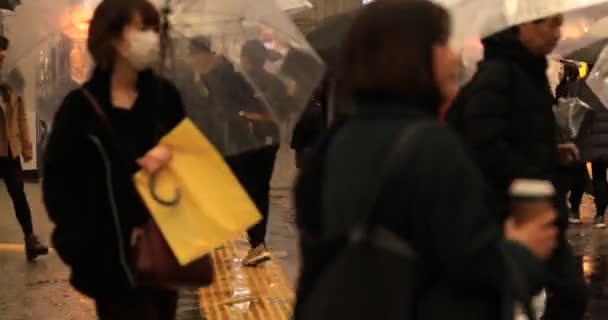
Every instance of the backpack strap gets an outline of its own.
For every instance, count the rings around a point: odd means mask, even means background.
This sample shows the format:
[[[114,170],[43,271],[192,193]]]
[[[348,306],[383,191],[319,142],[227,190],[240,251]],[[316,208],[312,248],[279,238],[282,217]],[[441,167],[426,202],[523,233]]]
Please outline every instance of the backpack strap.
[[[411,152],[409,147],[422,131],[432,126],[434,122],[429,120],[423,120],[412,123],[401,130],[394,143],[391,145],[389,153],[382,166],[382,171],[374,183],[370,191],[370,196],[363,209],[366,213],[365,218],[361,223],[353,228],[350,235],[350,240],[356,242],[370,242],[390,250],[410,256],[413,254],[413,249],[403,246],[407,244],[400,241],[392,241],[393,236],[388,237],[387,232],[384,228],[378,227],[378,221],[379,215],[377,211],[380,206],[383,199],[383,194],[390,183],[395,180],[394,175],[399,172],[403,164],[405,157]],[[398,243],[402,245],[398,248],[392,245]],[[386,244],[391,244],[391,247],[387,247]]]
[[[322,178],[325,172],[324,167],[326,155],[333,138],[342,128],[348,121],[348,119],[341,119],[332,123],[319,140],[313,147],[307,157],[305,162],[301,164],[300,173],[294,186],[296,213],[296,223],[301,233],[315,237],[323,234],[321,206]]]
[[[93,110],[101,124],[113,143],[120,141],[111,123],[106,114],[103,110],[100,103],[91,92],[90,90],[83,86],[80,90],[88,102],[89,107]],[[156,188],[158,177],[158,172],[150,173],[148,188],[149,186],[149,191],[153,199],[162,205],[169,207],[176,206],[181,199],[181,192],[178,188],[175,192],[174,198],[169,200],[163,199],[156,193]],[[120,150],[116,145],[112,145],[116,150]]]

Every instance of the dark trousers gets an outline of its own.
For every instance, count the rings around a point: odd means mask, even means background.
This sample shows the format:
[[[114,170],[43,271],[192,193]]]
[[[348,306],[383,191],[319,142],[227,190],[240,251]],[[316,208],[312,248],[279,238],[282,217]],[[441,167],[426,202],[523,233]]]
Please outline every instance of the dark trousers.
[[[175,320],[176,316],[177,304],[178,296],[176,292],[172,291],[152,289],[141,289],[136,292],[115,301],[103,300],[96,300],[97,313],[100,320],[132,320],[136,319],[155,320]]]
[[[262,216],[262,220],[248,231],[251,246],[254,248],[265,242],[270,206],[270,184],[275,164],[278,146],[271,146],[243,154],[227,159],[229,165],[243,187],[252,199]]]
[[[20,159],[12,159],[12,157],[0,157],[0,177],[4,179],[8,192],[12,200],[15,212],[25,237],[30,236],[33,232],[32,220],[31,213],[24,189],[24,183],[22,175],[22,169]]]
[[[606,209],[608,205],[608,187],[607,174],[608,164],[605,162],[592,162],[593,186],[593,193],[594,195],[597,214],[599,216],[604,216]]]
[[[567,241],[565,234],[561,234],[559,244],[554,254],[547,264],[548,270],[550,274],[550,280],[547,289],[547,297],[546,310],[542,320],[583,320],[588,302],[588,290],[585,283],[582,265],[578,263],[574,256],[571,248]]]
[[[560,185],[558,188],[558,196],[564,199],[569,195],[568,199],[570,204],[570,208],[575,212],[579,211],[583,196],[585,192],[589,178],[586,166],[585,164],[576,164],[576,165],[560,168],[559,173]]]

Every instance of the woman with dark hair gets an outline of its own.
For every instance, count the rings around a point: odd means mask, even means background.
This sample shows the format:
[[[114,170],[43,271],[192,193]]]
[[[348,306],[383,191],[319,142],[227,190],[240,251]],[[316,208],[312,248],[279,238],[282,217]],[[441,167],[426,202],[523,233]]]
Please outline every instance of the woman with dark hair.
[[[68,94],[56,115],[46,154],[43,187],[44,200],[50,218],[55,224],[52,240],[58,254],[71,269],[71,283],[79,291],[94,298],[100,320],[133,319],[147,319],[168,320],[175,318],[177,293],[171,290],[140,286],[135,281],[130,262],[130,243],[133,230],[150,220],[149,213],[135,189],[132,179],[133,174],[142,168],[151,173],[168,162],[172,154],[168,148],[158,144],[160,138],[180,122],[184,116],[181,98],[173,85],[154,74],[150,68],[160,60],[159,34],[160,18],[156,8],[147,0],[104,0],[95,10],[89,30],[88,48],[97,66],[93,75],[82,87]]]
[[[552,224],[556,214],[551,210],[539,213],[525,222],[509,220],[503,228],[484,202],[484,182],[474,163],[470,160],[457,136],[436,120],[442,102],[456,94],[458,86],[457,57],[448,44],[450,33],[450,19],[447,11],[429,1],[377,1],[367,6],[355,20],[344,45],[343,87],[354,102],[353,113],[344,123],[331,129],[321,145],[303,167],[296,188],[297,223],[302,236],[302,267],[299,285],[297,315],[317,282],[341,248],[325,246],[336,243],[333,239],[346,238],[357,224],[372,220],[413,246],[424,268],[424,288],[430,290],[442,285],[451,305],[430,302],[420,319],[446,318],[440,314],[460,319],[465,317],[449,307],[461,310],[460,303],[473,301],[475,308],[483,310],[478,319],[507,319],[513,312],[513,299],[506,299],[511,280],[506,256],[510,257],[530,288],[529,294],[542,283],[542,260],[550,255],[555,244],[556,229]],[[384,172],[399,140],[408,138],[398,162],[392,158],[390,164],[399,165],[390,172]],[[422,290],[419,305],[422,309],[426,296]],[[343,299],[338,295],[326,299]]]

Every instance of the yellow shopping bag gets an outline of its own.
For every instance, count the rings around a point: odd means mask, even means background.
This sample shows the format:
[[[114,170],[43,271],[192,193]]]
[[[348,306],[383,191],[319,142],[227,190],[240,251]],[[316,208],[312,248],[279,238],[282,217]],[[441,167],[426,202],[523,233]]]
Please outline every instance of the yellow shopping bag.
[[[134,178],[136,187],[180,264],[185,265],[207,254],[226,241],[238,237],[249,227],[257,223],[261,217],[255,205],[241,186],[219,153],[209,141],[195,126],[189,119],[185,119],[160,142],[173,147],[174,154],[168,166],[157,173],[155,184],[155,193],[159,198],[170,199],[179,191],[180,198],[174,205],[163,204],[155,199],[149,187],[150,175],[143,171],[137,172]]]

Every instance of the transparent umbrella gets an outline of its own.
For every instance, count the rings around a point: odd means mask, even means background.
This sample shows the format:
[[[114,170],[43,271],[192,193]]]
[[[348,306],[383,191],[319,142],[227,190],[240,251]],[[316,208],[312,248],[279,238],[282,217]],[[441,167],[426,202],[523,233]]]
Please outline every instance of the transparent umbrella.
[[[534,21],[557,14],[564,14],[564,24],[562,28],[562,39],[552,55],[558,60],[570,56],[579,49],[592,45],[602,39],[596,33],[591,32],[591,28],[595,23],[608,15],[608,1],[604,0],[433,0],[449,9],[453,19],[453,46],[462,53],[464,72],[467,76],[473,74],[477,64],[474,60],[482,58],[480,39],[522,23]]]
[[[85,80],[91,67],[86,48],[86,36],[88,28],[88,23],[95,5],[100,1],[72,0],[55,0],[51,1],[35,0],[22,0],[21,5],[17,6],[14,12],[7,13],[3,16],[4,34],[11,42],[8,54],[2,66],[2,80],[12,85],[22,97],[27,107],[32,135],[35,139],[38,161],[42,155],[48,133],[52,126],[53,115],[69,90],[76,88]]]
[[[276,0],[277,3],[280,9],[290,14],[297,14],[313,8],[313,6],[309,1],[305,0]]]
[[[163,12],[167,12],[167,31],[164,43],[165,59],[157,70],[176,84],[186,105],[188,115],[224,155],[232,155],[284,142],[295,118],[299,116],[324,73],[324,65],[285,12],[281,11],[275,1],[237,0],[208,1],[204,0],[173,1],[152,1]],[[86,49],[87,32],[92,14],[99,0],[23,0],[13,15],[6,19],[6,33],[13,43],[3,69],[7,75],[18,69],[25,82],[24,94],[28,104],[37,106],[39,146],[44,146],[47,131],[51,129],[54,113],[67,93],[84,82],[94,67]]]
[[[284,142],[289,135],[292,125],[302,112],[321,79],[325,69],[324,64],[286,13],[281,11],[274,1],[232,0],[215,1],[195,0],[169,1],[171,11],[168,17],[169,29],[164,68],[166,76],[175,81],[186,103],[188,114],[223,154],[230,155]]]
[[[453,18],[453,37],[455,46],[460,49],[472,40],[486,37],[521,23],[529,22],[559,14],[564,14],[564,25],[562,30],[563,38],[554,53],[564,56],[578,49],[586,46],[598,40],[597,36],[589,32],[593,23],[608,15],[608,1],[604,0],[433,0],[436,2],[442,4],[450,10]]]

